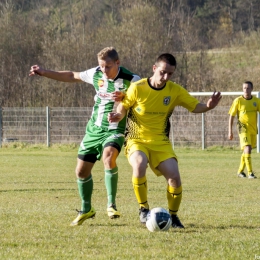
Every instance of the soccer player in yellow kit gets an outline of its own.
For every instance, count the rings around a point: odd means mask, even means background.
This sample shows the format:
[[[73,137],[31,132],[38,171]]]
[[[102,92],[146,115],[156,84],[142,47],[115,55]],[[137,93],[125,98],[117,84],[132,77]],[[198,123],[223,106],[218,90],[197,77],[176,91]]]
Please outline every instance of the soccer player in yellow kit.
[[[243,95],[236,98],[233,102],[231,107],[229,111],[230,116],[229,119],[229,134],[228,136],[229,140],[233,140],[233,133],[232,128],[235,116],[237,116],[237,127],[239,135],[240,143],[241,150],[243,150],[241,157],[240,164],[237,175],[242,178],[246,178],[244,171],[245,165],[247,169],[248,178],[255,179],[256,177],[253,172],[252,168],[251,155],[251,150],[256,147],[257,127],[257,111],[260,112],[260,99],[256,97],[251,95],[253,88],[253,83],[249,81],[243,82]]]
[[[206,104],[200,103],[197,99],[193,97],[181,86],[169,80],[175,71],[176,63],[175,57],[168,53],[164,53],[157,58],[155,65],[153,65],[153,76],[149,78],[145,78],[131,84],[123,100],[117,108],[117,113],[110,113],[107,119],[111,122],[118,122],[125,116],[128,110],[128,121],[125,151],[133,171],[132,181],[134,190],[139,206],[139,215],[141,223],[145,223],[147,219],[147,215],[149,211],[149,207],[147,195],[147,188],[146,169],[148,163],[153,172],[158,176],[163,175],[167,182],[167,196],[169,212],[172,217],[172,226],[175,228],[185,228],[177,216],[182,197],[182,187],[180,175],[178,167],[177,157],[173,150],[169,137],[170,124],[169,119],[173,111],[176,106],[183,106],[191,112],[198,113],[202,113],[210,110],[217,106],[221,97],[221,92],[213,94]]]

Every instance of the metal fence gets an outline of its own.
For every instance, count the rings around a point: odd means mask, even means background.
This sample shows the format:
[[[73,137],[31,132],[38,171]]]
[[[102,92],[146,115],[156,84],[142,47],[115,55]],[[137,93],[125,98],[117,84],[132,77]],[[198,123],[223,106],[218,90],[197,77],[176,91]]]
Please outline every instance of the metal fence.
[[[5,107],[0,109],[0,145],[10,142],[41,143],[46,143],[47,146],[57,143],[65,144],[72,143],[80,143],[85,133],[85,127],[91,115],[92,111],[92,107],[59,107],[21,108]],[[204,149],[211,146],[239,146],[239,140],[236,131],[234,133],[234,140],[228,141],[228,123],[229,117],[228,113],[230,106],[224,106],[220,105],[214,109],[202,114],[194,114],[181,107],[176,107],[171,118],[171,127],[170,138],[175,146],[179,146],[200,147]],[[259,153],[259,138],[257,150]],[[234,123],[234,130],[235,130],[235,122]]]
[[[92,108],[87,107],[81,108],[77,107],[77,108],[56,107],[52,108],[48,107],[34,108],[15,108],[7,107],[5,108],[0,108],[0,143],[11,142],[41,143],[45,143],[48,145],[56,143],[79,143],[84,135],[85,131],[85,126],[91,115]]]

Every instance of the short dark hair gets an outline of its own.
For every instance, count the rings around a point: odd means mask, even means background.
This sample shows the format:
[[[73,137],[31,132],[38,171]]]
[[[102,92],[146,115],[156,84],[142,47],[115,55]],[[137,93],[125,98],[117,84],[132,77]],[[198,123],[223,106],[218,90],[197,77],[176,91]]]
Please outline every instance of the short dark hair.
[[[250,85],[253,90],[253,83],[250,81],[245,81],[244,84],[246,84]]]
[[[175,57],[172,54],[168,53],[164,53],[162,54],[158,57],[156,61],[156,65],[158,65],[158,63],[162,61],[172,66],[175,66],[176,68],[177,64]]]

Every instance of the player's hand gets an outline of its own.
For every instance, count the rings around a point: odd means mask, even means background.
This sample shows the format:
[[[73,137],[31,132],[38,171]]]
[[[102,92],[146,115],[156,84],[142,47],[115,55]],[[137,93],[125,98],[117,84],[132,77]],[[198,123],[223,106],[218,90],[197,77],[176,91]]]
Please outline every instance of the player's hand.
[[[231,140],[233,139],[233,133],[229,133],[228,135],[228,139]]]
[[[118,102],[122,101],[125,95],[125,93],[120,91],[114,91],[116,92],[112,92],[111,95],[112,99],[117,102]]]
[[[217,94],[214,90],[214,92],[210,99],[208,100],[207,105],[208,108],[211,109],[215,108],[218,104],[222,97],[220,92],[217,92]]]
[[[40,66],[36,65],[35,65],[31,66],[31,67],[30,71],[29,76],[38,75],[42,76],[44,69],[43,70]]]
[[[111,123],[115,122],[119,122],[122,118],[122,114],[121,113],[117,113],[111,112],[113,113],[109,113],[108,116],[108,121]]]

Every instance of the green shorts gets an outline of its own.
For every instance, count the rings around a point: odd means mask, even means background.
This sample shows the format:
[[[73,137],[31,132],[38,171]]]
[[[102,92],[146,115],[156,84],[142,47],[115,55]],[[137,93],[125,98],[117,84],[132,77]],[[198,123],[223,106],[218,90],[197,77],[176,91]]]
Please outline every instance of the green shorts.
[[[120,152],[124,142],[124,134],[122,133],[118,133],[118,130],[106,130],[99,127],[95,125],[89,124],[88,124],[86,128],[86,132],[78,150],[78,155],[84,156],[91,155],[95,155],[96,159],[99,160],[101,159],[104,147],[108,146],[112,146],[114,147]]]

